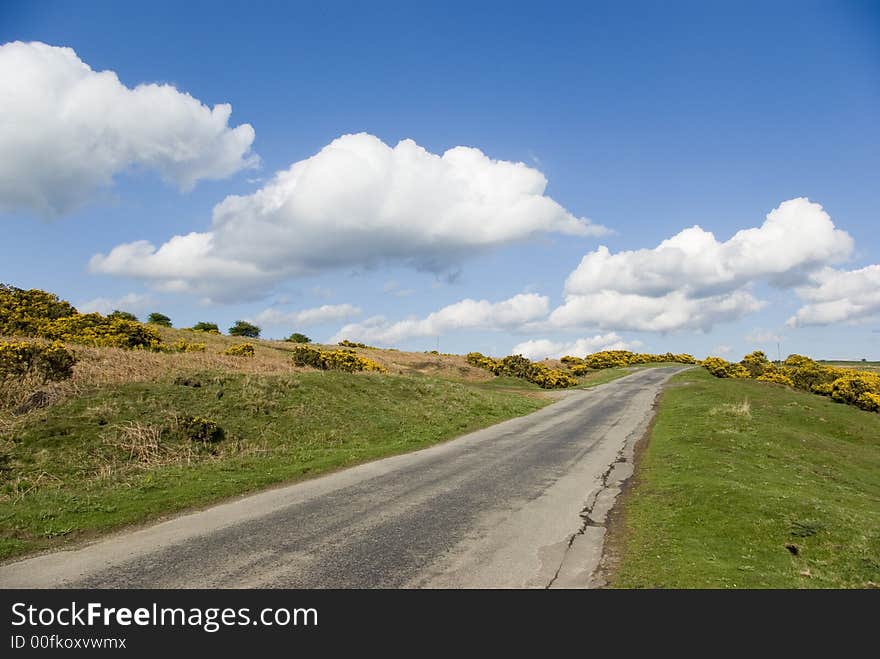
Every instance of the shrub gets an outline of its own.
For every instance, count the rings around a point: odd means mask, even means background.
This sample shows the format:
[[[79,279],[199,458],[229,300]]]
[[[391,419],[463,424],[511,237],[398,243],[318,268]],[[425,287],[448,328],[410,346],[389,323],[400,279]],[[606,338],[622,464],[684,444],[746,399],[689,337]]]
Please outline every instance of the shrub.
[[[764,352],[760,351],[754,351],[744,357],[740,363],[749,373],[749,377],[754,378],[760,377],[771,365]]]
[[[797,354],[790,354],[783,363],[784,366],[791,367],[799,367],[809,363],[815,363],[813,359]]]
[[[588,367],[594,369],[600,369],[616,367],[624,367],[635,363],[635,357],[634,353],[624,350],[611,350],[607,351],[602,351],[588,355],[584,358],[584,364]]]
[[[184,437],[194,442],[211,443],[219,442],[225,438],[225,431],[214,421],[205,417],[195,416],[189,416],[178,419],[178,425]]]
[[[41,336],[43,326],[47,323],[57,319],[75,315],[78,311],[67,302],[59,299],[56,295],[37,289],[25,290],[0,283],[0,335],[15,336]]]
[[[305,344],[311,343],[311,339],[307,336],[303,334],[298,332],[293,332],[285,341],[289,342]]]
[[[794,384],[791,378],[781,372],[774,370],[768,370],[755,379],[758,381],[785,385],[790,387],[794,387]]]
[[[323,370],[340,370],[348,372],[363,371],[373,371],[383,373],[388,372],[385,368],[373,360],[358,355],[351,350],[339,350],[325,351],[305,346],[298,346],[293,351],[293,360],[295,365],[301,367],[305,366]]]
[[[119,310],[115,310],[106,316],[109,320],[126,320],[135,322],[139,322],[138,318],[133,314],[129,312]]]
[[[242,320],[237,320],[233,326],[229,328],[229,335],[250,338],[258,338],[262,328]]]
[[[165,351],[170,352],[184,353],[203,352],[206,350],[206,344],[202,343],[198,343],[188,342],[182,339],[178,339]]]
[[[35,375],[44,381],[60,381],[71,377],[77,360],[74,355],[59,342],[48,344],[20,341],[22,342],[0,342],[0,379],[7,378],[21,378],[31,374]]]
[[[293,351],[293,357],[294,365],[300,367],[310,367],[318,369],[323,369],[323,363],[320,350],[314,348],[303,346],[297,346]]]
[[[466,354],[466,359],[469,364],[491,371],[496,375],[506,375],[521,378],[545,388],[563,388],[576,385],[578,381],[564,371],[533,363],[521,355],[512,355],[499,360],[488,357],[476,352]]]
[[[367,344],[354,342],[347,340],[343,340],[338,343],[339,346],[351,348],[368,348]]]
[[[796,388],[810,392],[818,389],[822,389],[824,385],[829,385],[835,380],[842,375],[845,371],[831,367],[822,365],[810,359],[803,358],[794,362],[798,365],[792,367],[788,367],[784,369],[785,374],[791,378]],[[784,362],[788,364],[791,357]]]
[[[716,377],[723,378],[749,378],[749,371],[740,364],[729,362],[719,357],[711,356],[702,361],[702,365],[711,374]]]
[[[863,372],[853,372],[838,378],[831,385],[831,398],[836,401],[853,405],[869,411],[880,411],[880,374]]]
[[[521,355],[510,355],[500,360],[497,365],[494,371],[496,375],[504,375],[522,378],[528,380],[533,370],[533,365],[531,361]]]
[[[146,348],[155,348],[161,344],[161,337],[155,329],[134,321],[106,318],[96,313],[78,314],[57,319],[45,325],[41,334],[45,338],[67,342],[80,343],[97,347]]]
[[[249,343],[243,343],[239,344],[235,344],[228,347],[223,353],[224,355],[237,356],[243,356],[250,357],[254,356],[255,352],[254,346]]]
[[[466,359],[467,363],[473,366],[487,370],[495,373],[497,368],[499,368],[499,361],[493,358],[485,356],[478,352],[471,352],[466,355]]]
[[[220,334],[220,332],[217,323],[206,322],[202,321],[197,323],[191,328],[193,331],[197,331],[214,334]]]
[[[325,369],[340,370],[349,372],[362,371],[366,371],[387,372],[385,368],[373,360],[359,356],[351,350],[334,350],[321,353]]]
[[[543,365],[534,363],[527,379],[541,387],[547,389],[565,388],[577,385],[578,381],[569,374],[557,369],[552,369]]]
[[[167,316],[158,312],[154,312],[149,314],[147,322],[149,324],[153,324],[165,327],[172,327],[172,323],[171,319]]]

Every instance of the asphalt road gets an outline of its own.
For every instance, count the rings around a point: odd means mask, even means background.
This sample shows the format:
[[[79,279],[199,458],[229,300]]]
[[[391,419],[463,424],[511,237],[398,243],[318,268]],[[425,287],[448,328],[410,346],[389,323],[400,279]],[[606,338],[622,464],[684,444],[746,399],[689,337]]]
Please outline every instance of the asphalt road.
[[[598,585],[593,574],[601,555],[605,516],[626,477],[630,476],[633,446],[647,429],[655,399],[665,381],[680,368],[646,369],[591,390],[567,392],[555,403],[539,411],[418,452],[381,460],[290,486],[281,487],[133,531],[124,532],[76,549],[43,555],[0,566],[0,587],[196,588],[206,587],[366,588],[429,587],[584,587]]]

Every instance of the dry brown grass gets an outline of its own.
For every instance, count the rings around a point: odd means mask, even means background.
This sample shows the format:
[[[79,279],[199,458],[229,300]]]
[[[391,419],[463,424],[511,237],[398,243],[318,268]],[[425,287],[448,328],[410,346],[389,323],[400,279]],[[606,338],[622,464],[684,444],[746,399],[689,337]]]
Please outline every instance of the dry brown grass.
[[[714,407],[709,410],[709,415],[712,416],[719,414],[724,414],[745,419],[752,419],[750,400],[746,399],[742,403],[724,404]]]
[[[93,387],[136,382],[161,382],[202,373],[230,373],[254,375],[272,375],[311,370],[293,366],[291,352],[296,345],[282,341],[265,341],[168,328],[158,328],[166,345],[179,340],[207,345],[205,352],[168,353],[112,348],[98,348],[74,344],[66,344],[78,359],[71,378],[65,381],[45,383],[37,379],[28,378],[0,383],[0,437],[9,435],[21,419],[28,414],[20,408],[37,392],[45,393],[52,403],[67,399]],[[354,351],[379,363],[392,374],[421,374],[458,381],[480,382],[492,380],[494,376],[487,371],[469,365],[463,356],[367,348],[358,348]],[[248,342],[255,346],[255,354],[251,357],[228,356],[222,353],[231,345]],[[339,346],[315,344],[318,348],[335,349]],[[20,407],[18,415],[11,412]]]

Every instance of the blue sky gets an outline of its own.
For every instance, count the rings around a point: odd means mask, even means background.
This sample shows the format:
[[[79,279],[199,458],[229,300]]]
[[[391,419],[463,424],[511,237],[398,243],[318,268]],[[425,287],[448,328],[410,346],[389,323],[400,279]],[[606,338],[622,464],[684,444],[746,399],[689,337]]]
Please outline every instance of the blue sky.
[[[3,89],[16,103],[0,103],[0,155],[11,164],[0,170],[0,216],[7,238],[0,246],[0,281],[54,291],[84,308],[127,307],[142,315],[160,309],[181,326],[210,319],[225,327],[238,318],[269,319],[274,309],[277,324],[262,323],[268,337],[302,331],[317,339],[345,336],[414,349],[471,350],[503,355],[523,345],[535,357],[576,346],[631,345],[641,350],[741,354],[756,347],[827,358],[880,358],[877,209],[880,205],[880,6],[876,3],[521,3],[150,3],[148,9],[122,3],[6,2],[0,10],[0,43],[20,41],[67,47],[94,71],[115,71],[122,89],[85,101],[71,92],[54,106],[40,101],[40,125],[22,98],[31,70],[18,65]],[[380,239],[375,217],[357,208],[347,216],[363,233],[318,220],[325,208],[255,217],[256,202],[232,215],[222,231],[212,226],[212,211],[229,195],[249,196],[270,185],[274,174],[316,154],[342,136],[360,132],[378,139],[352,146],[376,154],[408,138],[433,155],[460,146],[479,148],[486,160],[448,175],[493,173],[493,160],[520,162],[547,178],[546,196],[561,208],[521,217],[517,204],[490,206],[471,216],[442,195],[456,193],[429,162],[390,170],[391,190],[412,184],[394,228],[384,224]],[[208,107],[228,102],[232,111],[224,135],[193,138],[184,147],[200,153],[198,165],[162,154],[182,146],[168,134],[201,134],[209,119],[155,110],[167,98],[125,100],[140,83],[166,83]],[[93,257],[143,239],[158,247],[194,231],[227,245],[212,252],[245,268],[189,272],[187,265],[130,253],[95,268]],[[741,258],[739,242],[724,246],[738,231],[760,227],[773,209],[798,197],[812,201],[793,206],[782,238],[767,229],[760,244],[779,259]],[[619,257],[603,271],[620,274],[601,285],[592,279],[566,289],[566,280],[600,244]],[[688,243],[678,257],[640,255],[695,224],[714,234],[718,249]],[[22,190],[45,186],[50,198],[71,181],[79,182],[74,203],[62,198],[50,214]],[[317,196],[340,219],[348,178],[332,176]],[[488,195],[526,195],[529,181],[509,185],[500,173]],[[85,129],[64,118],[73,97],[90,142],[76,142]],[[262,230],[286,222],[285,242],[265,238]],[[45,68],[47,58],[25,49],[18,56]],[[63,132],[20,141],[49,124]],[[231,131],[245,123],[254,129],[248,150],[245,137]],[[487,217],[500,224],[474,243]],[[503,228],[521,220],[525,228],[511,237]],[[614,319],[624,306],[635,320]],[[459,304],[465,299],[487,302],[480,308]],[[592,222],[566,229],[567,218]],[[656,311],[668,302],[674,317]],[[326,305],[330,311],[296,316]],[[113,134],[112,146],[94,142]]]

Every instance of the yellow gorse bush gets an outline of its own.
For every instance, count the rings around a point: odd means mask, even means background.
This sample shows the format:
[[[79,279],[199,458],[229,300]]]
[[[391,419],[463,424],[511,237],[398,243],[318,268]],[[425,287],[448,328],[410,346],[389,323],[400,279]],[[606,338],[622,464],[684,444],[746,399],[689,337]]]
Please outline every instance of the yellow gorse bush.
[[[30,375],[36,375],[44,381],[56,381],[70,378],[77,360],[74,355],[59,342],[48,344],[24,341],[18,342],[0,342],[0,380],[7,378],[20,378]]]
[[[687,364],[696,364],[694,356],[685,353],[677,354],[668,352],[660,354],[642,353],[635,353],[625,350],[607,350],[590,354],[582,358],[571,356],[565,356],[560,359],[576,375],[584,374],[589,370],[594,370],[610,368],[617,368],[643,364],[673,362]]]
[[[36,289],[26,290],[0,284],[0,334],[7,335],[39,337],[55,341],[78,343],[98,347],[142,348],[155,349],[161,345],[161,337],[156,329],[118,315],[114,317],[105,317],[98,313],[80,314],[67,302],[50,293]]]
[[[229,346],[223,353],[224,355],[248,357],[252,357],[255,353],[255,349],[253,345],[249,343],[241,343]]]
[[[702,366],[716,377],[723,378],[746,378],[750,377],[748,370],[740,364],[728,362],[722,358],[715,356],[711,356],[702,361]]]
[[[715,377],[747,377],[762,382],[782,384],[815,394],[827,396],[838,402],[853,405],[862,409],[876,412],[880,411],[880,374],[872,372],[831,366],[819,363],[807,357],[795,354],[790,356],[780,365],[772,364],[760,350],[745,356],[741,363],[731,363],[717,357],[707,357],[701,364]]]
[[[779,384],[794,387],[794,384],[790,377],[778,371],[766,371],[755,379],[758,381]]]
[[[169,346],[167,350],[169,352],[185,353],[200,352],[204,352],[206,349],[206,344],[200,343],[188,342],[182,339],[179,339]]]
[[[97,313],[79,314],[54,320],[44,325],[41,332],[42,337],[49,339],[82,344],[98,347],[140,348],[158,348],[161,344],[161,336],[155,328],[131,320],[106,318]]]
[[[339,370],[349,372],[365,371],[370,372],[387,373],[387,369],[374,360],[358,355],[351,349],[341,349],[328,351],[301,345],[293,349],[293,361],[296,366],[306,366],[323,370]]]
[[[534,383],[543,388],[551,389],[571,387],[578,384],[577,380],[569,374],[557,369],[552,369],[541,364],[534,363],[520,355],[511,355],[499,360],[481,354],[477,352],[471,352],[466,355],[466,359],[469,364],[490,371],[496,375],[504,375],[518,377]]]

